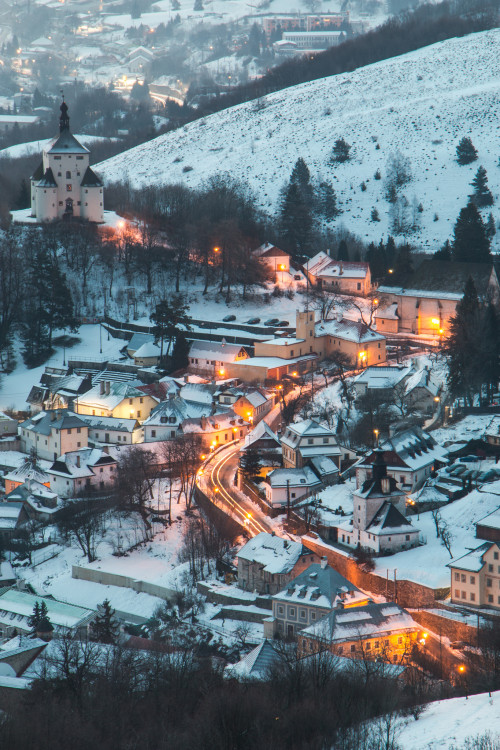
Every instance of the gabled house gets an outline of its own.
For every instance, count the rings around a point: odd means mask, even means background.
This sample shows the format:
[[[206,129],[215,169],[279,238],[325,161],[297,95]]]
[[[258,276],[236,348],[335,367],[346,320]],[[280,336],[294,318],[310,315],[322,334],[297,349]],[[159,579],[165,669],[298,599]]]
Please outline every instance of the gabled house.
[[[7,503],[0,503],[0,539],[7,539],[16,535],[17,530],[28,521],[28,516],[24,507],[23,503],[13,502],[9,502]]]
[[[57,493],[61,498],[73,497],[86,491],[105,491],[113,486],[116,479],[117,460],[98,448],[88,448],[82,450],[64,454],[59,457],[48,471],[51,481],[51,489]]]
[[[31,520],[35,520],[44,522],[53,518],[55,512],[59,509],[58,502],[58,495],[46,486],[35,480],[28,479],[25,483],[12,490],[6,498],[7,502],[11,502],[23,504],[27,517]]]
[[[161,355],[161,347],[151,341],[145,343],[136,350],[133,355],[134,364],[140,367],[154,367],[159,364]]]
[[[233,411],[245,419],[255,424],[261,420],[274,406],[274,394],[263,389],[249,389],[239,395],[232,407]]]
[[[197,434],[201,437],[205,449],[214,449],[220,445],[244,438],[248,432],[250,425],[232,411],[221,413],[195,419],[189,418],[184,420],[182,424],[182,434],[192,433]]]
[[[448,565],[451,572],[451,599],[452,603],[476,607],[489,607],[500,610],[500,541],[487,541],[464,555],[451,561]]]
[[[380,448],[383,454],[388,476],[394,478],[400,487],[408,492],[412,492],[421,487],[425,480],[439,467],[448,463],[448,453],[446,449],[437,444],[430,434],[425,432],[420,428],[416,427],[396,434],[381,443]],[[364,483],[371,473],[378,451],[373,451],[356,464],[356,484],[358,488]]]
[[[63,453],[87,447],[88,443],[88,425],[74,413],[64,409],[40,412],[19,425],[19,435],[23,452],[27,453],[34,452],[41,459],[54,460]]]
[[[337,480],[339,471],[334,461],[327,456],[318,456],[310,459],[302,468],[283,468],[275,469],[267,474],[266,481],[266,497],[268,504],[272,507],[291,507]]]
[[[243,452],[251,448],[257,451],[264,461],[279,461],[281,464],[282,449],[279,437],[265,421],[261,420],[246,437],[244,447],[240,450]]]
[[[15,631],[22,634],[28,634],[33,631],[28,622],[36,603],[46,602],[48,618],[58,633],[71,633],[83,635],[87,635],[89,625],[97,615],[95,611],[64,603],[48,597],[39,596],[31,593],[12,588],[0,591],[0,633],[5,636],[13,635]]]
[[[41,376],[39,384],[32,387],[27,400],[29,407],[30,413],[35,413],[43,410],[66,409],[73,411],[73,405],[77,398],[89,390],[92,386],[91,377],[87,375],[78,375],[74,374],[62,375],[58,374],[57,369],[46,367],[44,372]]]
[[[239,344],[230,344],[224,341],[220,342],[215,342],[199,340],[194,340],[191,344],[189,352],[189,372],[213,378],[223,378],[228,376],[228,365],[248,359],[249,355],[245,348]]]
[[[306,462],[315,457],[320,456],[331,458],[340,469],[341,462],[349,452],[339,446],[335,433],[312,419],[302,421],[290,424],[284,432],[281,438],[281,442],[283,453],[283,464],[285,468],[302,468]]]
[[[338,608],[334,609],[324,617],[301,631],[298,638],[298,655],[303,656],[325,650],[329,650],[334,654],[351,658],[381,660],[396,663],[405,663],[410,659],[413,646],[417,640],[421,629],[408,612],[394,603],[370,603],[365,606],[348,609]]]
[[[185,420],[192,419],[200,419],[211,414],[213,410],[211,404],[207,404],[187,401],[180,396],[175,396],[170,392],[168,399],[157,405],[148,418],[143,424],[144,436],[144,442],[153,442],[173,439],[182,433],[182,426]]]
[[[47,487],[50,487],[50,477],[47,472],[38,465],[35,459],[27,456],[20,465],[8,472],[3,476],[5,487],[6,497],[14,490],[28,481],[35,481]]]
[[[401,365],[383,366],[372,366],[368,367],[356,376],[352,382],[357,397],[368,395],[373,395],[390,396],[391,391],[397,387],[402,387],[406,382],[413,371],[411,365]]]
[[[120,382],[102,380],[75,402],[75,410],[78,414],[96,416],[130,419],[134,419],[142,423],[150,414],[152,410],[158,403],[158,399],[140,390],[135,386],[127,382]]]
[[[354,262],[335,260],[322,251],[306,263],[304,267],[311,283],[319,288],[345,295],[350,295],[366,297],[372,290],[370,267],[368,263],[362,262]]]
[[[265,635],[271,635],[268,631],[272,629],[272,635],[279,635],[283,637],[293,638],[304,628],[318,621],[337,607],[344,609],[365,606],[373,600],[335,570],[327,565],[326,557],[318,564],[311,564],[304,571],[289,582],[284,589],[273,595],[272,600],[272,623],[265,623]]]
[[[252,252],[253,257],[257,258],[265,264],[273,274],[275,279],[279,279],[278,273],[288,273],[290,270],[290,255],[284,251],[270,243],[265,243]]]
[[[237,553],[238,587],[248,591],[255,591],[261,594],[274,594],[281,590],[295,577],[312,563],[319,562],[318,556],[300,543],[277,536],[273,533],[261,532],[247,542]]]
[[[18,422],[14,419],[6,414],[0,411],[0,439],[12,437],[17,435],[18,431]]]

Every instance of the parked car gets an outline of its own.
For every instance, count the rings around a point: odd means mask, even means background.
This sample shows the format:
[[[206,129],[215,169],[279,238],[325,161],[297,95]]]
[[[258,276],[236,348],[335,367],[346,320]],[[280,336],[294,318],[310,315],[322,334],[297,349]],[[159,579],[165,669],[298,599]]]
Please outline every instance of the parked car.
[[[223,322],[231,322],[236,320],[236,316],[234,315],[228,315],[223,318]]]
[[[302,276],[301,274],[295,274],[293,278],[297,281],[301,281],[303,277]]]
[[[463,463],[474,463],[479,461],[478,457],[473,455],[470,455],[459,458],[459,461]]]
[[[290,325],[289,322],[290,321],[282,320],[278,322],[278,325],[281,327],[288,327]]]
[[[255,325],[259,323],[261,319],[259,318],[251,318],[245,322],[247,323],[245,324],[251,325]]]
[[[279,323],[279,319],[277,318],[273,318],[266,321],[265,321],[264,325],[269,326],[277,326]]]

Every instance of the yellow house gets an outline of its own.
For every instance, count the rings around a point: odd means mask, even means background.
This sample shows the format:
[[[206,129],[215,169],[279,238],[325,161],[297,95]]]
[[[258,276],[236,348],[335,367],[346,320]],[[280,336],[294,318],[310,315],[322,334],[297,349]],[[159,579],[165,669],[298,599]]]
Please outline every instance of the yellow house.
[[[74,408],[78,414],[126,419],[135,419],[140,422],[144,421],[150,414],[152,410],[157,404],[159,400],[141,391],[128,383],[107,381],[100,381],[97,385],[75,401]]]

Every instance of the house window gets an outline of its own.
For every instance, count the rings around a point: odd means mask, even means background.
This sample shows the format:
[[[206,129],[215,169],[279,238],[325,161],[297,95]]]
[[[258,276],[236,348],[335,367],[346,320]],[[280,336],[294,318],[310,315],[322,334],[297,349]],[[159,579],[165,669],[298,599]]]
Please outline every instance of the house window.
[[[470,584],[475,584],[475,576],[470,576]]]
[[[488,564],[488,572],[492,573],[493,571],[493,564]]]
[[[308,438],[308,444],[311,445],[314,443],[314,439],[312,438]]]
[[[66,179],[71,179],[71,173],[70,171],[66,171]]]
[[[375,641],[374,645],[375,649],[379,649],[380,645],[379,641]]]
[[[143,404],[143,399],[141,396],[140,400],[140,404]]]
[[[498,560],[499,558],[499,554],[498,552],[494,552],[494,560]]]
[[[350,649],[351,653],[354,653],[356,649],[355,644],[351,644]]]
[[[71,434],[71,429],[68,429],[67,432],[68,435]]]
[[[494,599],[495,598],[491,595],[488,595],[488,601],[489,603],[493,603]]]
[[[66,190],[67,192],[71,192],[72,190],[72,186],[71,184],[67,184],[66,186]]]
[[[403,639],[404,638],[400,637],[398,639],[398,643],[400,646],[403,642]]]
[[[305,609],[301,609],[300,612],[300,618],[302,619],[306,619],[306,611]]]
[[[366,650],[371,650],[371,642],[366,642]]]
[[[361,290],[361,283],[357,283],[357,289],[358,291]]]
[[[131,398],[129,398],[129,405],[132,405],[133,403],[133,399]]]
[[[405,538],[406,541],[409,541],[410,539],[410,535],[406,535]]]
[[[328,437],[324,437],[323,440],[323,444],[327,444],[329,443],[329,439]]]
[[[295,617],[295,607],[294,609],[293,607],[289,609],[289,616],[291,617]]]
[[[461,593],[461,598],[465,600],[466,598],[466,593],[467,592],[463,591]]]
[[[461,582],[466,582],[466,576],[465,574],[461,574]]]
[[[151,436],[154,437],[156,437],[156,430],[152,430],[151,432]]]
[[[486,586],[488,587],[492,587],[492,580],[491,578],[487,578],[486,581]]]
[[[283,606],[278,606],[278,614],[279,614],[283,615],[284,611],[284,610]]]
[[[291,494],[291,498],[294,499],[295,499],[296,495],[297,494],[292,492]]]
[[[62,206],[63,205],[63,201],[59,201],[59,206]]]
[[[470,601],[474,602],[475,600],[475,593],[471,593],[470,596]]]
[[[315,620],[316,618],[316,613],[312,612],[311,615],[311,620]]]
[[[77,434],[80,434],[81,432],[81,428],[77,428]]]

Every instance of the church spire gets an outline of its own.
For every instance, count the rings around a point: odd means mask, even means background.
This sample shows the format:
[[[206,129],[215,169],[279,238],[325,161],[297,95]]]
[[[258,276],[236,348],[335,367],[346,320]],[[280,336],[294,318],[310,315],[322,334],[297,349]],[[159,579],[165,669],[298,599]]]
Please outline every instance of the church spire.
[[[60,130],[61,134],[64,130],[69,130],[69,124],[68,107],[64,100],[64,94],[63,99],[60,109],[61,113],[60,118]]]

